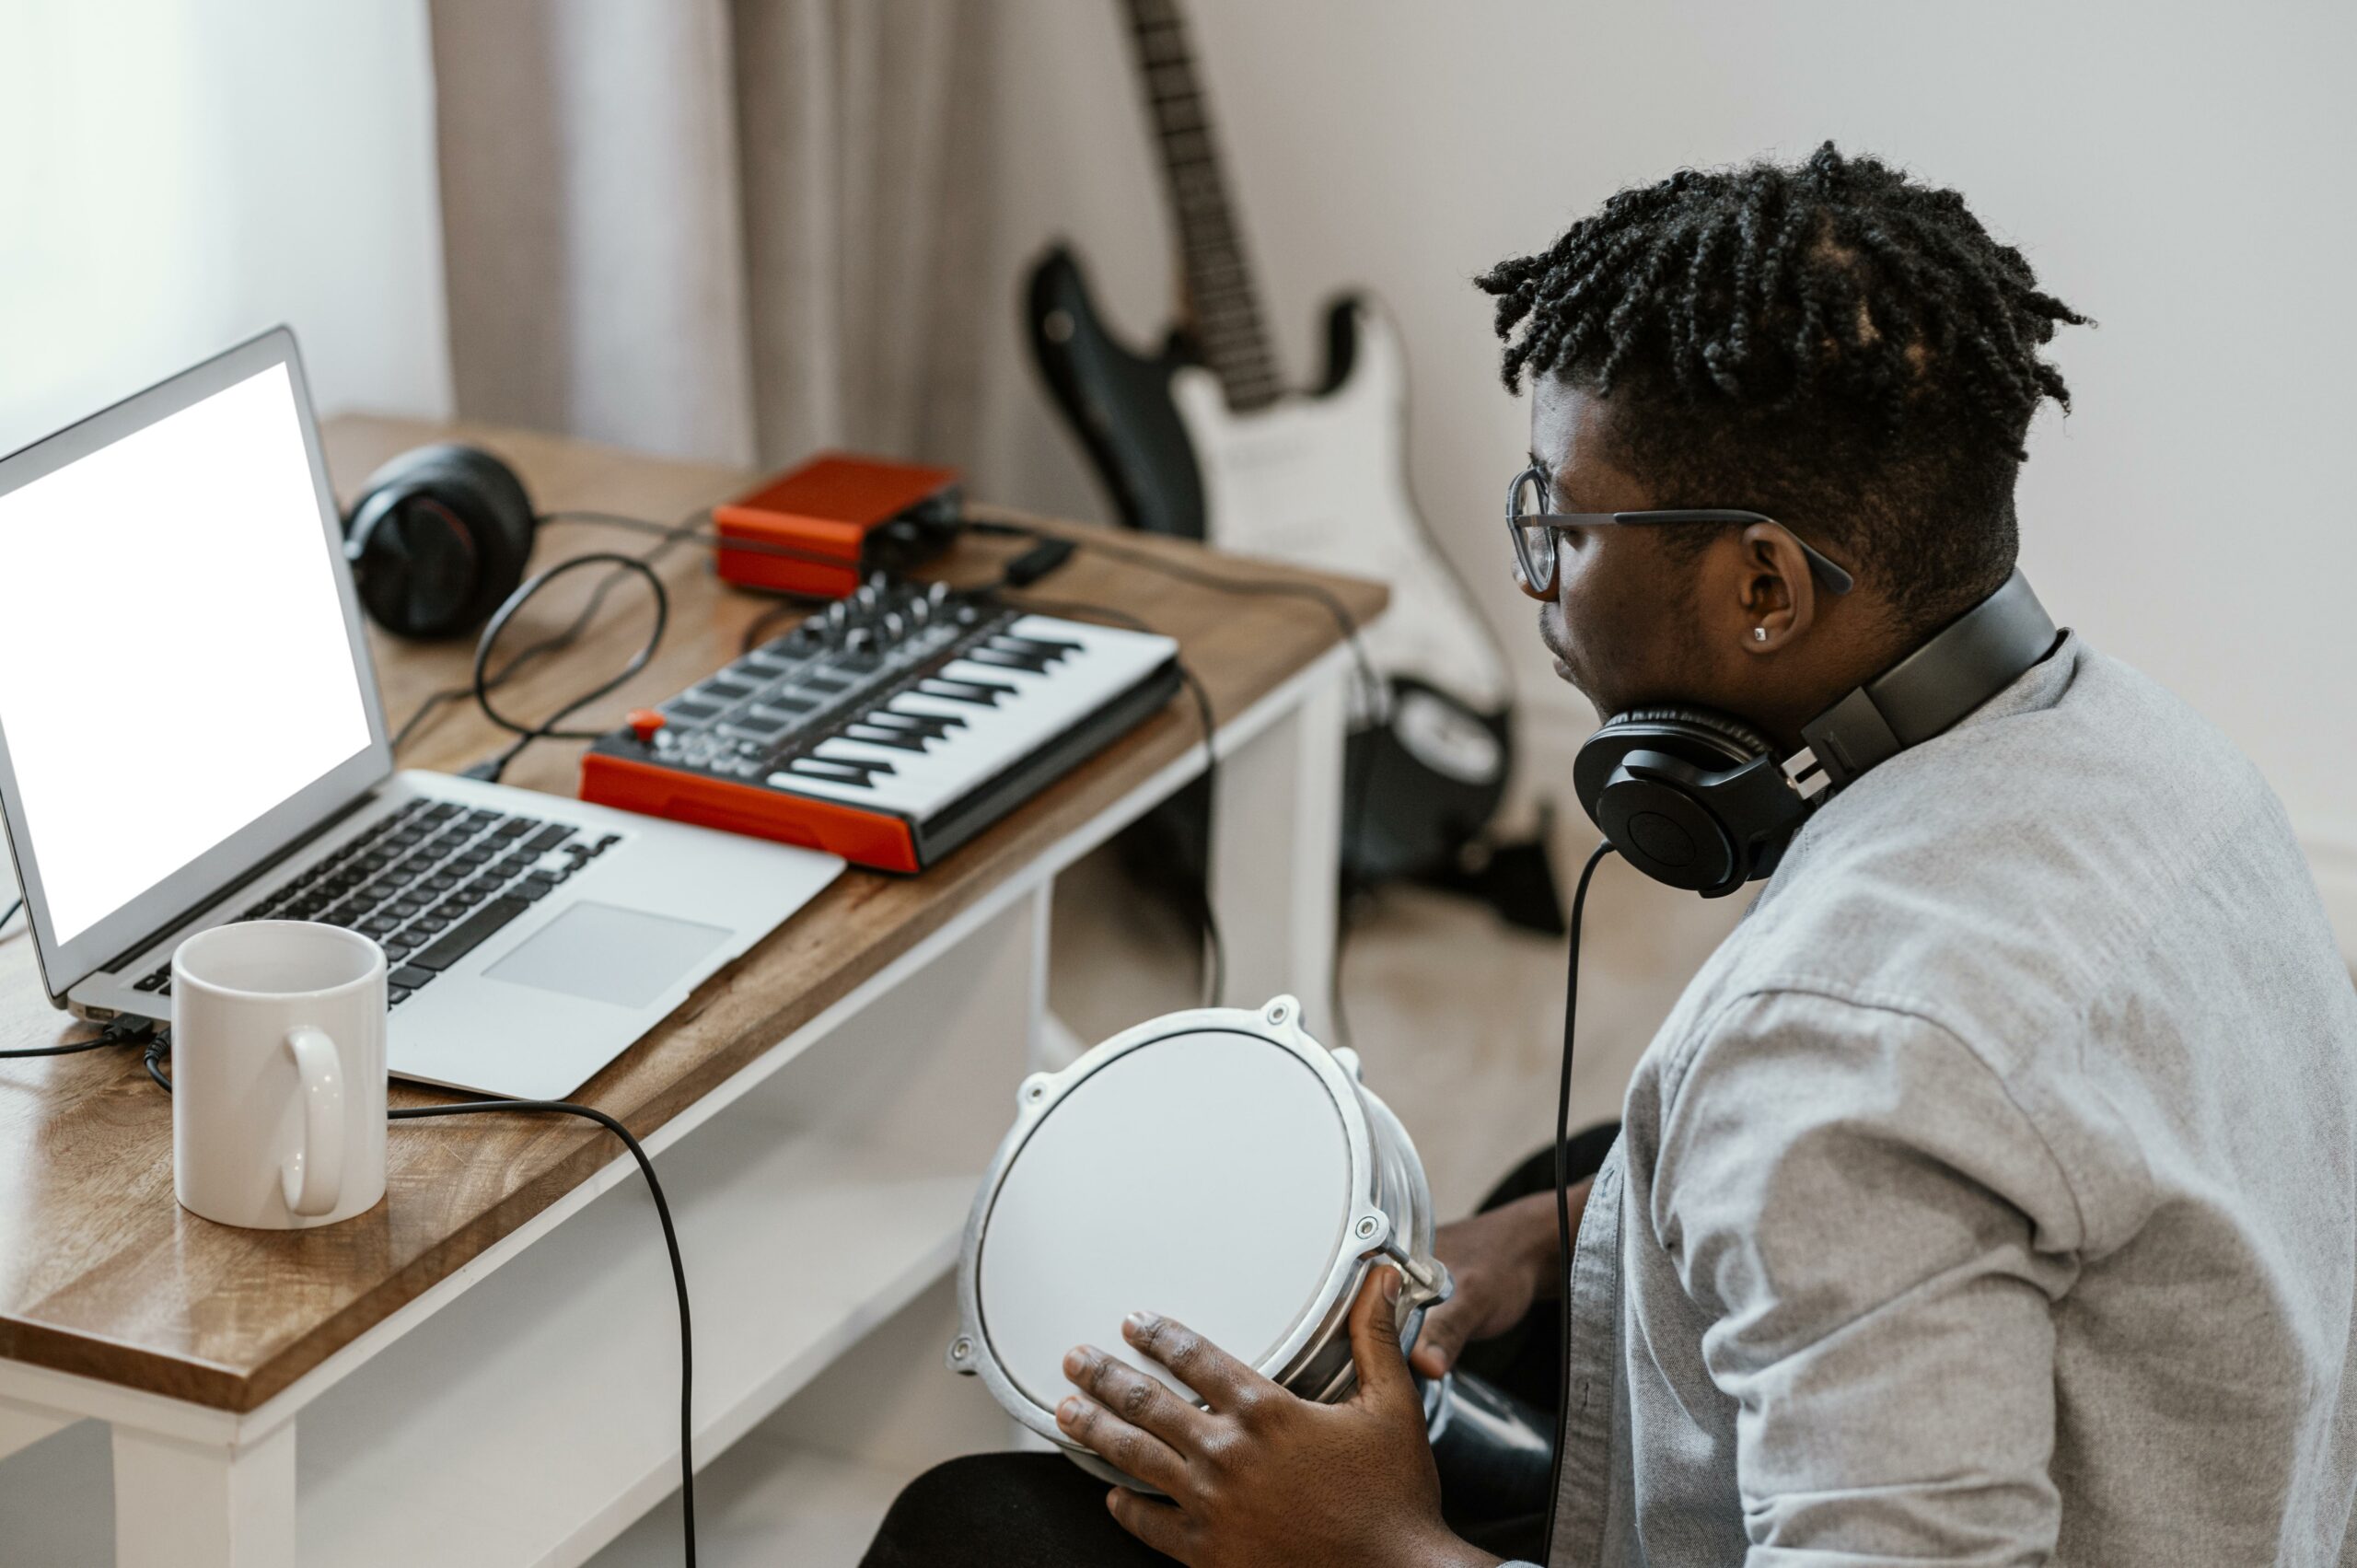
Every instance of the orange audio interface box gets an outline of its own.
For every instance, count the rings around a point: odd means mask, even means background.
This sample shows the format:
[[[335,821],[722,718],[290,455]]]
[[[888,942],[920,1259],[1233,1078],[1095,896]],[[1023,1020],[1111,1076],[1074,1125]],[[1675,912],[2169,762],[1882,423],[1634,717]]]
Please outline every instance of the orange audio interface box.
[[[956,531],[963,502],[957,471],[844,453],[823,453],[769,481],[753,492],[713,509],[718,575],[740,586],[802,596],[838,598],[849,596],[875,572],[900,573],[946,548]]]

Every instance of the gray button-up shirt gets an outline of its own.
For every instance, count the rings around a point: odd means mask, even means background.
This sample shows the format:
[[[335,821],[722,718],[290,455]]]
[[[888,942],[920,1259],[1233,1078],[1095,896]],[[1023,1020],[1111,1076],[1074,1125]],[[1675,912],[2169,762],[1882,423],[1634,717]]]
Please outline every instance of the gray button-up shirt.
[[[1869,1568],[1881,1564],[2357,1565],[2357,1000],[2280,804],[2233,747],[2162,689],[2073,639],[1958,727],[1875,771],[1822,809],[1650,1045],[1628,1092],[1624,1133],[1588,1201],[1569,1281],[1576,1360],[1553,1568],[1627,1564]]]

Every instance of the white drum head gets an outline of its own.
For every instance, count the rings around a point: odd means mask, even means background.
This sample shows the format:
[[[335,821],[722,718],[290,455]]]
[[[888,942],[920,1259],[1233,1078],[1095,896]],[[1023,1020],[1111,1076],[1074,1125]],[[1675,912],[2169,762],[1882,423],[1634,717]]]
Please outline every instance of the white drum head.
[[[1193,1030],[1129,1050],[1077,1083],[1039,1121],[1005,1171],[981,1237],[974,1284],[980,1329],[1009,1382],[1046,1411],[1073,1391],[1061,1363],[1072,1346],[1089,1342],[1192,1393],[1127,1346],[1121,1319],[1141,1308],[1177,1318],[1247,1363],[1260,1366],[1310,1310],[1339,1255],[1353,1211],[1351,1149],[1342,1115],[1325,1082],[1300,1059],[1265,1038],[1222,1030]]]

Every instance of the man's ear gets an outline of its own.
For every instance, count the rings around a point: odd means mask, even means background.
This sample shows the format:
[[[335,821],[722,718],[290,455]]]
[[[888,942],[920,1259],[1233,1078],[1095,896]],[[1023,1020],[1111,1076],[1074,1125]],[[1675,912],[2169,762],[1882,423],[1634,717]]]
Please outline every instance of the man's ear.
[[[1747,525],[1739,538],[1732,587],[1740,643],[1747,652],[1763,656],[1780,651],[1808,630],[1815,619],[1817,587],[1805,557],[1794,536],[1779,523],[1762,522]]]

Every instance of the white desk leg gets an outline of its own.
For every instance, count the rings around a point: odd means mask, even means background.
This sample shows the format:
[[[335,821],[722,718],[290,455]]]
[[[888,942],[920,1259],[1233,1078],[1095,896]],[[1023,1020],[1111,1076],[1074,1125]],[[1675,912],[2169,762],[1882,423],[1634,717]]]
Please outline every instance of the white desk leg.
[[[191,1443],[117,1425],[112,1428],[117,1568],[296,1568],[296,1424],[291,1420],[260,1441],[240,1448]]]
[[[1331,991],[1341,829],[1345,664],[1334,661],[1329,678],[1308,688],[1300,705],[1218,762],[1212,819],[1211,897],[1226,956],[1224,1005],[1252,1007],[1283,992],[1298,996],[1312,1031],[1332,1030]]]

